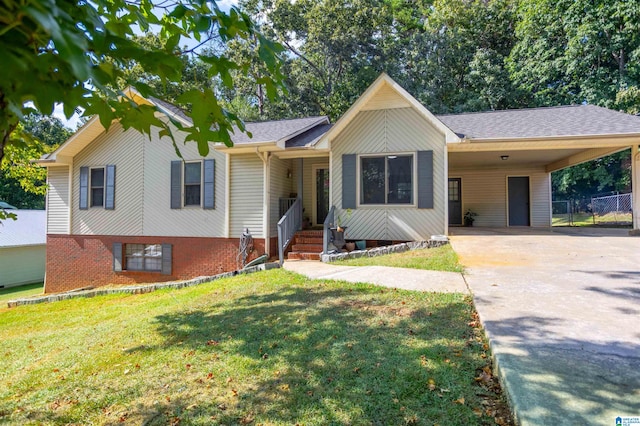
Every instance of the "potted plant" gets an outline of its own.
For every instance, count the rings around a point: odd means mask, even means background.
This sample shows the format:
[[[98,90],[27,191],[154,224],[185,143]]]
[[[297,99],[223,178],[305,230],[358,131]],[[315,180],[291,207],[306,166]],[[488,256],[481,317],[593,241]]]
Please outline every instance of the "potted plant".
[[[472,227],[474,222],[477,215],[478,214],[474,212],[470,209],[468,209],[464,216],[464,226],[467,227]]]

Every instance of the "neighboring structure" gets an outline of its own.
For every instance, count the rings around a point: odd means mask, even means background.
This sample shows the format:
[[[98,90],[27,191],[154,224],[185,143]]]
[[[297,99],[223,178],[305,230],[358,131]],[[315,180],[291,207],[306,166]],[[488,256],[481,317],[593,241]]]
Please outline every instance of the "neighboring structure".
[[[589,105],[436,116],[383,73],[333,127],[325,116],[246,124],[254,138],[238,133],[231,148],[218,144],[204,160],[198,155],[195,143],[180,147],[185,161],[179,161],[169,140],[159,138],[157,131],[150,137],[113,125],[106,134],[96,117],[56,150],[39,162],[49,168],[48,223],[47,292],[104,284],[181,279],[235,269],[239,237],[246,228],[251,232],[257,252],[277,255],[278,247],[286,245],[304,215],[314,227],[327,221],[348,226],[348,239],[398,241],[427,239],[433,234],[448,234],[448,227],[462,224],[465,210],[477,212],[476,226],[551,226],[551,172],[632,147],[634,191],[638,188],[637,148],[640,143],[640,118]],[[138,102],[153,103],[167,114],[188,124],[188,119],[177,108],[160,100],[136,98]],[[279,244],[277,224],[281,219]]]
[[[0,222],[0,288],[10,287],[44,281],[45,273],[46,247],[46,212],[42,210],[12,210],[11,213],[17,214],[17,220],[7,219]]]

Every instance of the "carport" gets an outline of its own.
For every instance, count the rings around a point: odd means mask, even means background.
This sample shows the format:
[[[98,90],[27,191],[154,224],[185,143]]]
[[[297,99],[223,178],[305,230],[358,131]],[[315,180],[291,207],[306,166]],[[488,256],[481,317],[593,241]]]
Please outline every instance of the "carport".
[[[483,227],[512,227],[516,226],[551,227],[551,172],[631,148],[633,205],[634,211],[640,211],[640,198],[637,194],[640,187],[640,167],[638,149],[640,142],[640,117],[630,115],[591,105],[574,105],[559,107],[525,109],[437,116],[462,139],[458,142],[448,142],[448,217],[450,226],[462,226],[465,212],[470,210],[477,214],[475,225]],[[634,232],[640,232],[640,222],[634,214],[633,226]]]

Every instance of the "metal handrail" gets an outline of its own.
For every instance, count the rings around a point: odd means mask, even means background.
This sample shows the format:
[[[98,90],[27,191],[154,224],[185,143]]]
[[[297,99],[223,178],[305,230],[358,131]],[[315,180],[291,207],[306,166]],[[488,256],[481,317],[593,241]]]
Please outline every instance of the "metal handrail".
[[[335,206],[331,206],[323,224],[323,254],[328,254],[328,249],[330,234],[330,228],[333,227],[335,214]]]
[[[279,260],[281,266],[284,261],[284,253],[286,249],[291,242],[296,232],[301,229],[302,219],[302,206],[301,199],[297,199],[286,212],[277,223]]]

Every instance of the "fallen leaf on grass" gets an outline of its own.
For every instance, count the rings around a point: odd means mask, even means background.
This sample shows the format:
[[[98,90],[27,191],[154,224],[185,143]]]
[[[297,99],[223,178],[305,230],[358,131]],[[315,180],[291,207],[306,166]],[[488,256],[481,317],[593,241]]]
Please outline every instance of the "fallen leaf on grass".
[[[250,415],[248,415],[239,419],[239,423],[245,425],[245,424],[249,424],[253,422],[254,420],[252,416]]]
[[[462,397],[458,399],[453,401],[454,403],[463,405],[465,404],[465,400],[464,397]]]

